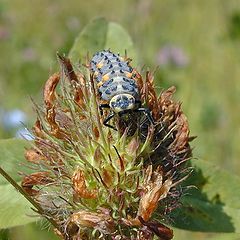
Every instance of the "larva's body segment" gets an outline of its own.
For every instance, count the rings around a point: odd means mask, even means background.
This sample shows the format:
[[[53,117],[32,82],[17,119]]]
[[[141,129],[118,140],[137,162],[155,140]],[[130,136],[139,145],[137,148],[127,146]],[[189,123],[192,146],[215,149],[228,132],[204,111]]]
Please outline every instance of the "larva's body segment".
[[[103,108],[110,108],[112,112],[104,121],[104,125],[114,128],[110,125],[106,123],[113,117],[115,113],[121,114],[126,113],[132,111],[142,111],[148,115],[149,115],[148,110],[143,108],[140,109],[141,105],[140,96],[139,90],[137,85],[133,68],[129,65],[129,61],[126,60],[119,55],[115,54],[108,50],[104,50],[96,53],[92,58],[90,64],[90,70],[96,83],[100,99],[105,104],[101,104],[100,107],[101,113]]]
[[[129,65],[128,61],[126,61],[120,56],[113,53],[107,50],[96,53],[91,60],[91,70],[94,74],[94,79],[96,80],[99,92],[102,100],[110,101],[113,96],[120,94],[129,94],[139,99],[139,93],[138,88],[133,78],[133,68]]]

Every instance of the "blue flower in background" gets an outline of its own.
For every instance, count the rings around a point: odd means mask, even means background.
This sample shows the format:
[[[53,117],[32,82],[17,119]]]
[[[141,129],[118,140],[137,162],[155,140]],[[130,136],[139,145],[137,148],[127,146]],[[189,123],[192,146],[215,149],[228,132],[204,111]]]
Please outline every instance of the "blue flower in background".
[[[14,128],[19,128],[24,123],[26,123],[27,119],[27,117],[25,113],[18,109],[15,109],[11,111],[7,111],[2,114],[2,125],[4,129],[8,130]]]
[[[33,140],[34,138],[34,137],[29,131],[27,128],[21,128],[19,129],[18,129],[15,135],[16,139],[17,138],[28,140]]]

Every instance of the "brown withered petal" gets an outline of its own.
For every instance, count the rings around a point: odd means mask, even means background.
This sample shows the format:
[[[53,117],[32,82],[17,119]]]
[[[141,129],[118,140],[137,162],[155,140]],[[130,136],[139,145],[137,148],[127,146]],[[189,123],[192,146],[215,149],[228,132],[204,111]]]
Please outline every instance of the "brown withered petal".
[[[52,178],[50,177],[50,173],[48,172],[35,172],[37,173],[33,173],[25,177],[24,178],[23,183],[22,181],[22,186],[26,186],[39,185],[43,185],[53,182]]]
[[[161,93],[158,99],[158,106],[162,108],[164,108],[167,106],[165,105],[170,105],[172,102],[172,95],[176,92],[176,88],[175,86],[171,86],[171,87]]]
[[[102,179],[105,185],[109,187],[111,186],[113,179],[113,173],[108,170],[104,169],[103,170]]]
[[[73,127],[73,123],[68,115],[59,109],[56,113],[55,118],[56,123],[57,123],[60,128],[69,129],[71,127]]]
[[[167,195],[172,185],[172,180],[168,179],[163,182],[163,173],[160,169],[156,169],[155,171],[152,170],[152,166],[151,165],[146,169],[145,173],[146,171],[145,179],[142,188],[142,192],[139,205],[138,213],[138,217],[141,217],[144,221],[148,221],[150,218],[152,214],[157,207],[160,200],[165,198]]]
[[[78,78],[73,69],[72,65],[70,61],[70,59],[60,55],[61,54],[57,54],[58,58],[60,61],[63,68],[64,72],[66,76],[69,81],[74,81],[78,82]]]
[[[156,120],[158,120],[159,116],[158,105],[157,101],[157,97],[154,86],[154,78],[152,74],[148,71],[146,73],[146,77],[144,80],[143,78],[140,73],[139,74],[136,70],[136,76],[138,88],[140,89],[140,97],[142,102],[146,102],[145,103],[151,111],[152,113],[153,118]]]
[[[159,113],[158,111],[154,111],[158,108],[157,100],[157,96],[155,90],[154,83],[154,79],[153,75],[149,72],[147,72],[146,75],[146,93],[145,93],[147,97],[146,100],[147,98],[146,102],[149,107],[149,109],[152,111],[153,117],[156,121],[159,115]]]
[[[36,172],[24,177],[22,181],[21,185],[30,195],[34,195],[38,193],[39,191],[32,188],[35,186],[42,185],[46,185],[50,183],[53,183],[54,181],[50,176],[49,172]]]
[[[179,116],[178,117],[176,122],[175,129],[177,132],[175,136],[175,138],[171,146],[173,149],[173,151],[180,151],[187,147],[188,146],[189,136],[189,129],[187,119],[185,115],[180,112]]]
[[[93,158],[94,156],[94,160],[98,163],[100,163],[101,160],[103,155],[99,146],[95,149],[94,153]]]
[[[84,89],[86,84],[85,85],[85,81],[86,83],[84,75],[80,73],[76,74],[73,68],[69,58],[62,56],[58,54],[58,57],[61,63],[65,74],[67,78],[72,84],[74,88],[75,94],[74,99],[77,104],[82,108],[85,108],[84,95],[82,88],[83,89]],[[82,116],[83,118],[83,115]]]
[[[50,77],[47,81],[44,87],[44,101],[46,105],[47,109],[52,107],[53,104],[55,100],[55,89],[60,79],[60,74],[58,73],[56,73],[51,76]]]
[[[134,68],[134,72],[136,80],[136,81],[138,88],[139,89],[140,89],[141,96],[142,96],[143,86],[144,85],[143,78],[139,72],[135,69]]]
[[[32,129],[34,135],[39,138],[44,138],[43,129],[41,123],[39,119],[37,119]]]
[[[96,127],[95,126],[93,130],[95,138],[98,139],[100,135],[99,132],[98,128]]]
[[[46,160],[46,157],[44,156],[39,152],[36,149],[32,148],[25,151],[25,157],[27,161],[34,163],[40,163],[40,161],[45,160]]]
[[[93,199],[97,197],[97,190],[91,190],[87,189],[87,187],[85,181],[86,181],[85,178],[83,171],[81,169],[77,169],[74,173],[72,177],[72,181],[74,192],[74,198],[76,199],[83,198],[90,199],[94,198]]]
[[[66,133],[63,129],[59,128],[61,127],[57,124],[56,119],[56,111],[54,106],[53,106],[47,110],[46,118],[51,128],[51,135],[52,135],[58,138],[59,139],[67,140],[69,135],[70,134]]]
[[[77,75],[78,80],[79,81],[73,84],[74,88],[74,100],[77,104],[77,105],[83,109],[86,109],[86,104],[84,94],[88,93],[87,92],[86,87],[86,81],[84,75],[83,75],[79,73]],[[81,117],[86,117],[83,115],[81,115]]]
[[[114,222],[112,218],[107,214],[103,213],[96,213],[88,211],[82,210],[72,214],[69,218],[67,222],[67,233],[70,225],[72,229],[73,224],[74,225],[77,226],[80,228],[89,227],[87,228],[92,228],[96,229],[105,234],[111,234],[114,230]]]
[[[127,150],[128,154],[134,157],[136,156],[137,152],[138,149],[140,144],[138,140],[136,139],[138,138],[132,138],[132,139],[129,143],[126,150]]]

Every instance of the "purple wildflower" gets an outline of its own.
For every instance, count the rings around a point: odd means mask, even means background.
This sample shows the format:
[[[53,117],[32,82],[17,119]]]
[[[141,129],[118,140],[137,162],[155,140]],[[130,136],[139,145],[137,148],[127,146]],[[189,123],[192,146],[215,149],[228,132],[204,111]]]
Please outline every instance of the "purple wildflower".
[[[183,67],[187,66],[189,62],[189,58],[188,57],[183,50],[179,47],[171,45],[167,45],[162,48],[161,48],[157,54],[156,59],[157,62],[160,66],[164,66],[172,64],[174,66],[179,67]]]

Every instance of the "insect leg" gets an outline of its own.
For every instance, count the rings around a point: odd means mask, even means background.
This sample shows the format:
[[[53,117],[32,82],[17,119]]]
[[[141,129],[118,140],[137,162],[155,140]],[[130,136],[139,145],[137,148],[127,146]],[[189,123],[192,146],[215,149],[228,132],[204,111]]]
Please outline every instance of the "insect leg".
[[[99,106],[100,114],[103,115],[103,108],[110,108],[109,104],[100,104]]]
[[[151,113],[149,109],[145,108],[139,108],[134,111],[139,112],[143,112],[146,116],[152,125],[154,125],[154,120]]]
[[[142,105],[142,102],[139,100],[135,100],[135,104],[138,104],[139,109]]]
[[[112,114],[108,115],[109,116],[105,119],[104,119],[103,123],[104,125],[117,131],[117,129],[113,126],[107,123],[114,117],[115,113],[110,113]]]

